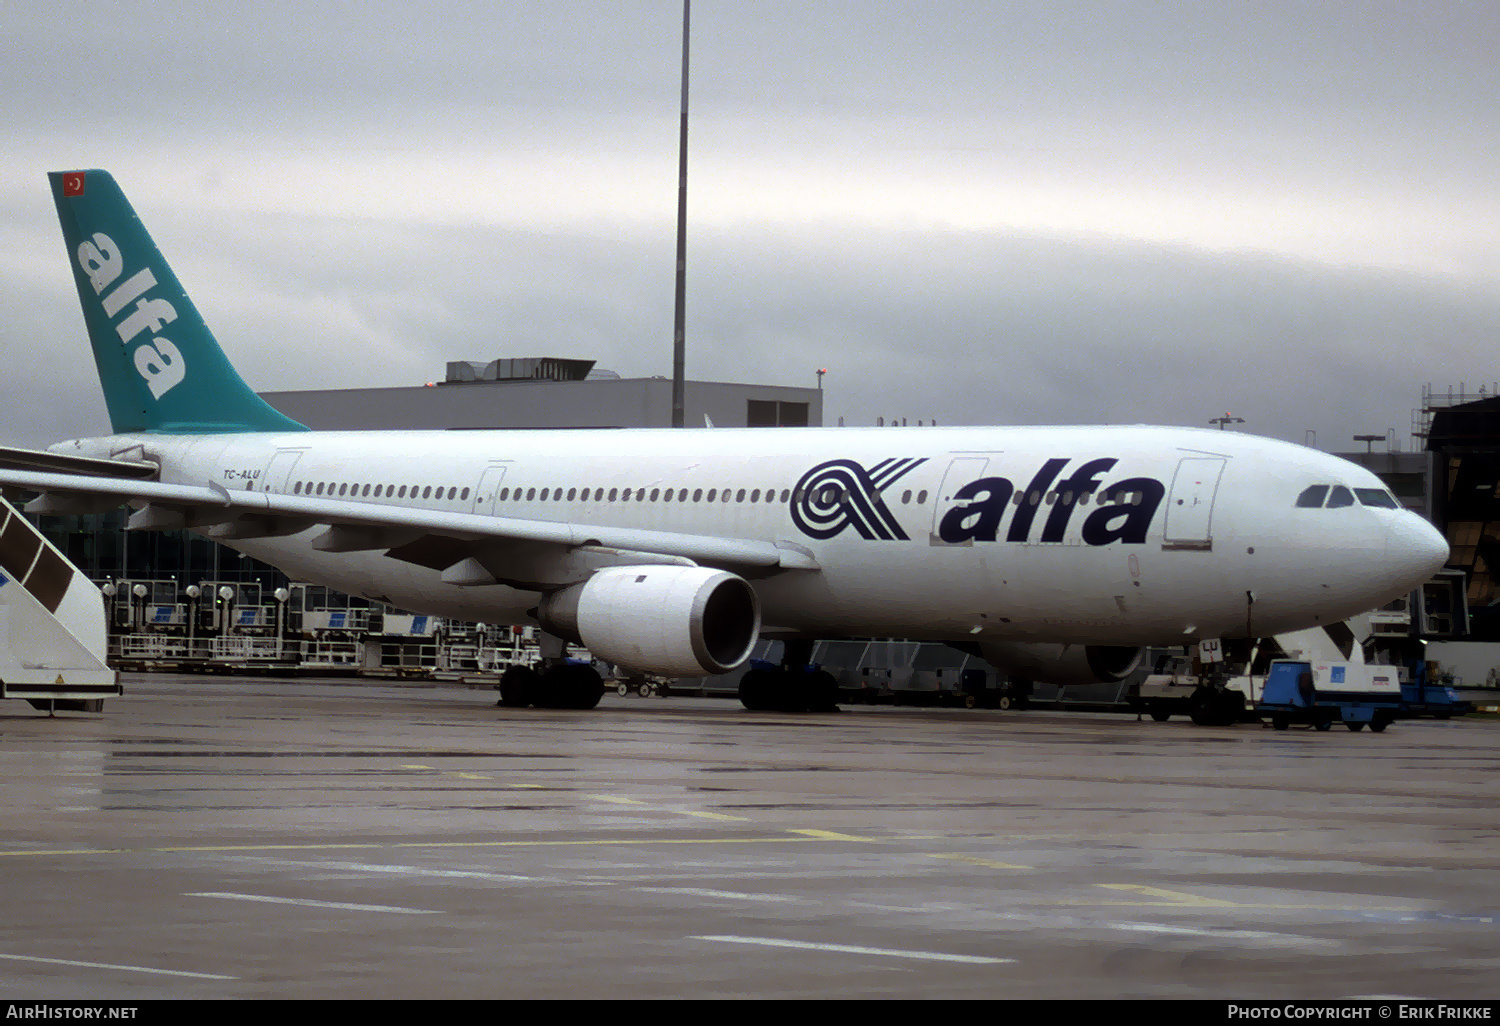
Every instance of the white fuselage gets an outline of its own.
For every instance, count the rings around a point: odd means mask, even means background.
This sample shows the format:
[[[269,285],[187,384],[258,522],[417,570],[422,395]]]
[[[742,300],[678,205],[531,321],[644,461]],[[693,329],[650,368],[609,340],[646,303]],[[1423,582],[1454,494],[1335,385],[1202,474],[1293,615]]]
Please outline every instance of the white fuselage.
[[[817,568],[751,574],[766,630],[820,637],[858,635],[981,641],[999,639],[1107,645],[1180,644],[1195,638],[1265,635],[1340,620],[1408,591],[1440,565],[1447,546],[1431,526],[1409,511],[1358,504],[1336,509],[1297,508],[1298,494],[1318,484],[1383,490],[1377,477],[1351,463],[1300,446],[1228,432],[1154,427],[1005,427],[997,428],[776,429],[255,433],[231,435],[122,435],[53,447],[92,456],[137,452],[161,463],[161,481],[575,524],[634,528],[777,543],[810,556]],[[490,623],[526,623],[540,593],[504,585],[444,584],[439,571],[372,551],[336,553],[315,550],[309,531],[226,543],[291,575],[410,610]]]

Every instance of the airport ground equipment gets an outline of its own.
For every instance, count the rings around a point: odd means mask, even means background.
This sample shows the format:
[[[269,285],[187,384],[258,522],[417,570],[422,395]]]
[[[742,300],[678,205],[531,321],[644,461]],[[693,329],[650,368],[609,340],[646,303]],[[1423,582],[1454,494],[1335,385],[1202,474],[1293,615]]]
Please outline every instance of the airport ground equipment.
[[[1422,665],[1414,672],[1413,679],[1401,681],[1401,714],[1403,718],[1430,716],[1439,719],[1446,719],[1473,711],[1473,704],[1461,698],[1452,685],[1430,678],[1427,665]]]
[[[1305,724],[1324,732],[1336,722],[1341,722],[1351,731],[1359,731],[1368,725],[1373,732],[1382,732],[1401,712],[1401,688],[1394,667],[1346,663],[1310,662],[1295,660],[1276,660],[1270,665],[1260,699],[1254,706],[1257,715],[1267,718],[1275,729],[1282,730],[1294,723]]]
[[[0,656],[0,698],[23,698],[40,710],[101,711],[103,699],[123,693],[116,672],[107,666],[108,633],[103,596],[98,588],[10,504],[0,499]]]
[[[1279,660],[1348,666],[1350,680],[1375,674],[1396,681],[1402,673],[1396,666],[1377,661],[1372,653],[1393,643],[1391,639],[1375,628],[1375,623],[1386,611],[1376,610],[1341,622],[1257,639],[1254,644],[1205,645],[1193,653],[1158,653],[1152,672],[1137,687],[1135,707],[1161,723],[1176,715],[1186,715],[1197,725],[1223,725],[1259,719],[1258,709],[1271,667]]]

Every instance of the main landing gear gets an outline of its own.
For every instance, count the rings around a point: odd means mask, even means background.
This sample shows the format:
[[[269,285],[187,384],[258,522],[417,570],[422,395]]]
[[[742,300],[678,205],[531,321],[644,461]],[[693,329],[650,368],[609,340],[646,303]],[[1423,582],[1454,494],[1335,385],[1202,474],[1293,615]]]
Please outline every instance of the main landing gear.
[[[753,659],[751,668],[742,676],[739,686],[739,697],[745,708],[754,711],[801,712],[837,712],[838,687],[836,679],[829,672],[809,666],[813,642],[799,640],[785,642],[783,662],[780,666]]]
[[[567,661],[544,665],[539,669],[514,664],[504,671],[498,685],[500,696],[497,704],[503,707],[518,708],[533,706],[537,708],[585,710],[595,708],[606,690],[601,676],[589,663]]]

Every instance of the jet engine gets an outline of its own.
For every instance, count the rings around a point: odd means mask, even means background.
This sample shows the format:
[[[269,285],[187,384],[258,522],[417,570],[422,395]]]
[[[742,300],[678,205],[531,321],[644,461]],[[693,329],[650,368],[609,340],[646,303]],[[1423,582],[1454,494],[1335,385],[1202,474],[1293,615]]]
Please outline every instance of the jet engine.
[[[691,677],[728,672],[748,658],[761,628],[758,601],[752,587],[742,578],[728,572],[698,566],[644,565],[615,567],[599,571],[585,581],[547,595],[537,608],[537,620],[547,631],[585,646],[594,657],[632,670],[669,677]]]
[[[1106,683],[1118,682],[1135,670],[1144,652],[1143,648],[1112,646],[1093,646],[1047,643],[985,642],[979,646],[980,654],[998,670],[1039,682],[1060,685]]]

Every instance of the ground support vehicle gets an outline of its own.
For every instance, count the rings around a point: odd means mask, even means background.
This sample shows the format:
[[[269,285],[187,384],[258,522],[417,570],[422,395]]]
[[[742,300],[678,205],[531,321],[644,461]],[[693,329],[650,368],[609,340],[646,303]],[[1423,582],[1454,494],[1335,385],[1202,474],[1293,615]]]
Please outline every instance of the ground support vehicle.
[[[1342,722],[1349,731],[1359,731],[1368,725],[1373,732],[1382,732],[1401,712],[1401,691],[1394,667],[1292,660],[1276,660],[1271,663],[1260,698],[1253,707],[1256,714],[1269,720],[1273,729],[1284,730],[1294,723],[1305,724],[1325,732],[1336,722]]]

